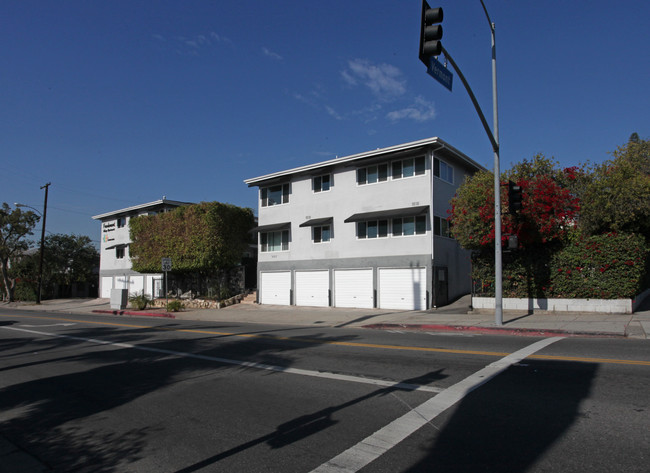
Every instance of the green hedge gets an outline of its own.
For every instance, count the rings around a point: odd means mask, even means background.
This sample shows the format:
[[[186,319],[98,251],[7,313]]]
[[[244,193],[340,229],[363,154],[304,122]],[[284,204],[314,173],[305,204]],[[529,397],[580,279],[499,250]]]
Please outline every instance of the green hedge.
[[[503,265],[503,296],[521,298],[533,297],[540,298],[594,298],[603,299],[632,298],[650,286],[650,248],[641,235],[635,234],[618,234],[611,233],[597,236],[584,236],[574,233],[563,246],[554,247],[542,246],[529,250],[520,251],[504,254]],[[486,252],[474,254],[472,275],[475,282],[475,291],[480,295],[494,296],[494,263],[493,254]]]
[[[199,204],[180,207],[172,211],[150,216],[141,216],[130,220],[130,234],[132,242],[130,246],[130,254],[135,271],[146,273],[161,273],[161,258],[166,257],[172,258],[173,273],[209,273],[219,269],[231,267],[239,263],[250,242],[249,230],[254,226],[254,216],[251,209],[217,202],[203,202]]]

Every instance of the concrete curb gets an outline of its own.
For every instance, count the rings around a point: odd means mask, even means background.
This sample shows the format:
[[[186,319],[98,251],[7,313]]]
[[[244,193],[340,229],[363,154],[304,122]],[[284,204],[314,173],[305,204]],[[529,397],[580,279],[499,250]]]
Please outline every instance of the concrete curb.
[[[387,323],[383,324],[375,324],[363,325],[362,328],[384,330],[430,331],[435,332],[464,332],[497,335],[534,336],[540,337],[559,336],[610,338],[626,338],[625,334],[606,332],[589,332],[553,329],[539,329],[515,328],[469,326],[455,325],[417,324],[394,324]]]
[[[164,312],[147,312],[139,311],[117,310],[92,310],[93,313],[116,315],[142,316],[149,317],[154,317],[171,318],[175,320],[176,316],[170,313]]]

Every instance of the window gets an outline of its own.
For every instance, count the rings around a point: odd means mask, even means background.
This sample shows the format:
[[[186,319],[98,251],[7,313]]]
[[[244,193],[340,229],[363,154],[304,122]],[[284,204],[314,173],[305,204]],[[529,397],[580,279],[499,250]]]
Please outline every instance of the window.
[[[426,215],[420,215],[422,216],[397,218],[392,219],[392,232],[393,236],[406,236],[426,234]]]
[[[371,221],[363,221],[357,223],[357,238],[362,239],[384,238],[388,236],[388,220],[375,220]]]
[[[388,164],[378,164],[380,165],[375,165],[357,169],[357,184],[360,185],[371,184],[379,182],[384,182],[388,180]]]
[[[434,158],[434,175],[439,178],[449,183],[453,184],[454,180],[454,169],[449,165],[443,161],[439,160],[438,158]]]
[[[328,175],[318,176],[313,178],[313,192],[317,193],[318,192],[325,192],[330,190],[331,178],[329,174]]]
[[[329,242],[331,238],[331,225],[325,225],[321,226],[313,226],[313,243],[320,243]]]
[[[283,231],[269,232],[260,234],[261,244],[261,252],[271,252],[288,251],[289,247],[289,233],[288,229]]]
[[[117,220],[117,226],[118,228],[122,228],[125,227],[126,223],[126,217],[119,217]]]
[[[116,259],[123,259],[125,256],[125,247],[117,247],[116,250]]]
[[[446,218],[434,216],[434,234],[438,236],[442,236],[444,237],[451,238],[449,220]]]
[[[392,162],[392,179],[398,179],[420,175],[424,175],[426,171],[425,158],[423,157],[410,158]]]
[[[272,206],[277,205],[284,204],[289,202],[289,195],[290,189],[289,184],[283,184],[260,189],[261,193],[262,207]]]

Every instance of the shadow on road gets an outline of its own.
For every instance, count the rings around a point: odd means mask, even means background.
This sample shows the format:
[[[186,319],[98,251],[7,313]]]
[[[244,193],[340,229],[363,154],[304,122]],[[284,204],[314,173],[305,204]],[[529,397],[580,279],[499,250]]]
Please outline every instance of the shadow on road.
[[[282,340],[269,337],[241,339],[210,335],[198,338],[161,337],[161,330],[153,327],[128,329],[108,327],[91,327],[82,329],[70,329],[65,332],[70,338],[44,337],[14,330],[0,329],[0,371],[26,380],[0,388],[0,420],[2,435],[57,471],[102,472],[124,471],[123,467],[143,458],[148,439],[162,428],[158,422],[147,422],[144,426],[129,430],[106,428],[105,421],[120,407],[190,377],[211,376],[222,370],[253,370],[206,360],[182,357],[156,351],[184,352],[214,357],[228,357],[290,367],[292,362],[289,352],[334,342],[353,340],[354,336],[329,337],[321,334],[311,335],[308,344],[285,336]],[[137,345],[144,349],[134,349],[127,346],[93,344],[83,339],[91,339]],[[32,370],[23,375],[19,372],[28,367]],[[92,419],[100,420],[97,427]]]
[[[438,419],[442,430],[430,441],[432,445],[424,451],[423,458],[407,471],[411,473],[424,472],[460,473],[482,471],[494,473],[513,473],[529,471],[530,467],[540,460],[551,446],[563,436],[575,421],[581,417],[580,403],[589,396],[598,365],[585,363],[526,360],[525,364],[516,365],[470,394],[457,407],[450,409],[449,416]],[[553,469],[551,462],[541,471]]]

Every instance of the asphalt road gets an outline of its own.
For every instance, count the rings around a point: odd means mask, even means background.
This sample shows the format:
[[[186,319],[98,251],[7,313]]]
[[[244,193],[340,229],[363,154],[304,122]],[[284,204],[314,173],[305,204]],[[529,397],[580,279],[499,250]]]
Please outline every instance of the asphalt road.
[[[506,337],[389,332],[357,329],[288,327],[96,316],[70,316],[0,311],[0,436],[42,465],[46,472],[307,472],[316,471],[407,472],[612,472],[647,472],[650,466],[650,345],[644,340]]]

